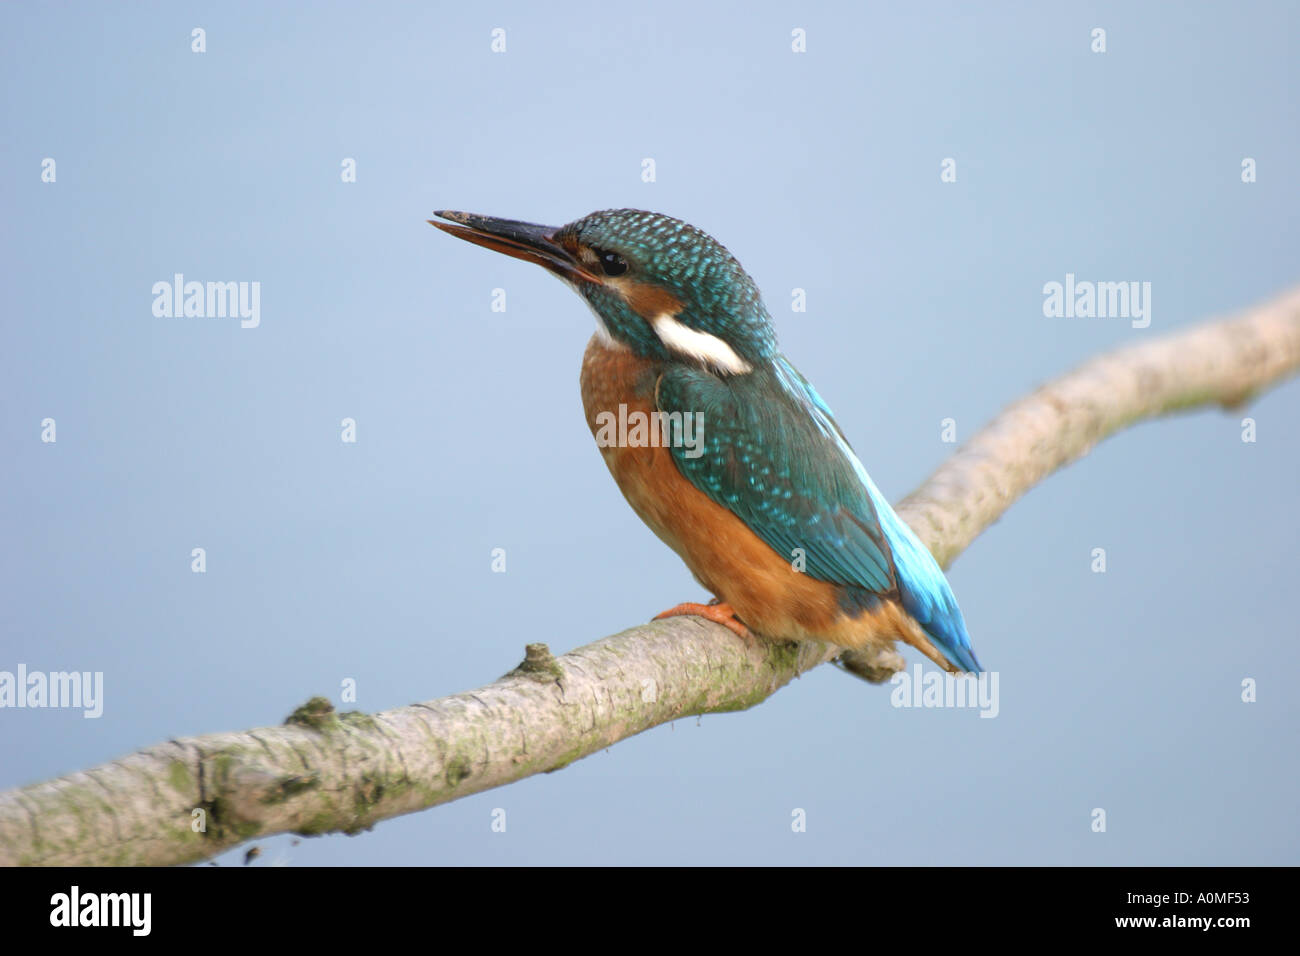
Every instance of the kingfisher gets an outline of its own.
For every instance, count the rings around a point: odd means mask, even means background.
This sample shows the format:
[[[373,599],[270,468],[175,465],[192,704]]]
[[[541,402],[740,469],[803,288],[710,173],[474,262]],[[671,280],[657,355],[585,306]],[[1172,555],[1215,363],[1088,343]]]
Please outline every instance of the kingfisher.
[[[961,611],[936,560],[878,490],[817,391],[782,353],[759,289],[734,256],[711,236],[682,220],[643,210],[612,208],[557,227],[455,211],[436,211],[429,223],[460,239],[542,266],[568,284],[591,308],[597,325],[584,354],[579,382],[586,418],[608,469],[633,510],[683,561],[713,599],[707,603],[683,602],[655,618],[692,614],[723,625],[746,640],[816,640],[851,649],[890,648],[901,638],[948,672],[980,671]]]

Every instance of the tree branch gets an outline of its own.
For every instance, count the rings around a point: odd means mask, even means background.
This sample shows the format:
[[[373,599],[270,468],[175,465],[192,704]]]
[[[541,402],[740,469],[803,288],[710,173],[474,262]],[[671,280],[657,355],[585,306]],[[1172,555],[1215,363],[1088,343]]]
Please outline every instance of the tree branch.
[[[167,864],[201,860],[259,835],[364,831],[383,819],[427,808],[565,765],[628,737],[676,718],[749,708],[809,669],[838,656],[835,648],[813,643],[743,643],[723,627],[694,618],[674,618],[633,628],[554,658],[543,644],[530,645],[524,662],[508,675],[475,691],[371,715],[335,712],[323,698],[312,699],[280,726],[169,741],[86,771],[0,794],[0,864]],[[1211,403],[1232,409],[1300,368],[1300,288],[1240,316],[1127,347],[1098,357],[1011,405],[945,463],[897,509],[945,566],[1020,496],[1056,469],[1085,455],[1100,439],[1138,420]],[[883,680],[903,665],[897,653],[845,654],[839,664],[868,679]]]

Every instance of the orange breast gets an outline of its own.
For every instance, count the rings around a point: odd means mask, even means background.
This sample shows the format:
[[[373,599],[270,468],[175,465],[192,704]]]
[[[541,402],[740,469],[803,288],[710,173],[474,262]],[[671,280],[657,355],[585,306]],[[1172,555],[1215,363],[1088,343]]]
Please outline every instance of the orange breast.
[[[794,570],[791,559],[777,553],[726,508],[713,501],[680,473],[667,446],[601,441],[610,437],[609,421],[636,422],[635,415],[652,416],[656,411],[653,394],[663,366],[594,336],[586,349],[581,374],[582,396],[587,419],[609,470],[629,503],[644,522],[681,557],[701,584],[729,604],[750,628],[770,638],[823,640],[849,647],[860,647],[869,642],[888,643],[899,637],[910,640],[918,627],[894,601],[882,601],[877,608],[850,618],[840,606],[837,587]]]

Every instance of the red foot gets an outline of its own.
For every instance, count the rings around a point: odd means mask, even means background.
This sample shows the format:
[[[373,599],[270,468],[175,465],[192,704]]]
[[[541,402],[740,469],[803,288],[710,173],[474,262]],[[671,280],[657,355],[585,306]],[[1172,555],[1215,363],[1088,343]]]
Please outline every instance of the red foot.
[[[707,605],[688,602],[679,604],[657,615],[652,619],[657,620],[675,616],[697,616],[721,624],[746,641],[753,640],[753,635],[745,624],[738,619],[730,605],[724,602],[718,602],[714,602]]]

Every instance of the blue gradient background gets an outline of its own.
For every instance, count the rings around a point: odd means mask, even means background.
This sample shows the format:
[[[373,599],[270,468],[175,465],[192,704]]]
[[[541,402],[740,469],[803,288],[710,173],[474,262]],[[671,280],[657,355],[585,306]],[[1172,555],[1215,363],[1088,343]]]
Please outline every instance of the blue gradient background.
[[[358,681],[358,709],[380,710],[476,687],[512,667],[530,639],[565,651],[703,594],[678,560],[637,521],[604,469],[581,417],[576,374],[592,318],[571,292],[539,269],[451,240],[423,222],[444,206],[556,224],[611,205],[649,208],[689,219],[726,243],[763,287],[786,352],[827,398],[884,494],[897,501],[947,456],[939,421],[952,416],[963,440],[1011,400],[1089,356],[1263,300],[1300,280],[1300,157],[1294,3],[831,6],[598,2],[540,11],[529,5],[2,5],[1,12],[4,347],[0,354],[0,668],[104,670],[107,708],[96,722],[75,711],[0,710],[0,788],[91,766],[168,737],[275,724],[306,698]],[[748,713],[679,721],[553,773],[380,825],[360,838],[265,839],[259,864],[483,863],[1288,864],[1299,863],[1295,577],[1299,561],[1300,384],[1288,383],[1251,404],[1259,442],[1241,442],[1240,415],[1210,410],[1130,428],[1033,491],[973,544],[949,572],[984,663],[1001,674],[1001,714],[891,708],[888,693],[823,667]],[[154,319],[150,286],[178,271],[192,279],[261,281],[261,328],[242,330],[235,319]],[[1041,287],[1065,277],[1152,282],[1153,323],[1143,331],[1119,319],[1044,319]],[[1259,182],[1240,183],[1241,157],[1257,158]],[[191,548],[207,548],[208,573],[190,573]],[[358,444],[339,441],[342,418],[358,420]],[[507,548],[508,573],[489,572],[493,547]],[[958,183],[939,182],[942,158],[958,160]],[[57,445],[39,441],[44,416],[58,420]],[[1108,550],[1108,573],[1090,573],[1092,548]],[[1109,31],[1105,55],[1089,52],[1094,26]],[[340,183],[342,158],[357,159],[358,183]],[[1091,808],[1107,809],[1108,833],[1091,833]],[[1258,703],[1240,702],[1243,678],[1259,680]],[[42,157],[57,159],[57,184],[40,182]],[[207,53],[190,53],[192,27],[207,29]],[[807,289],[808,312],[790,312],[791,288]],[[790,52],[793,27],[807,29],[808,53]],[[508,290],[508,312],[489,311],[494,287]],[[508,53],[488,50],[496,26],[507,29]],[[658,182],[641,182],[641,158],[656,159]],[[507,833],[490,832],[494,807],[507,809]],[[791,833],[794,807],[807,811],[807,833]]]

